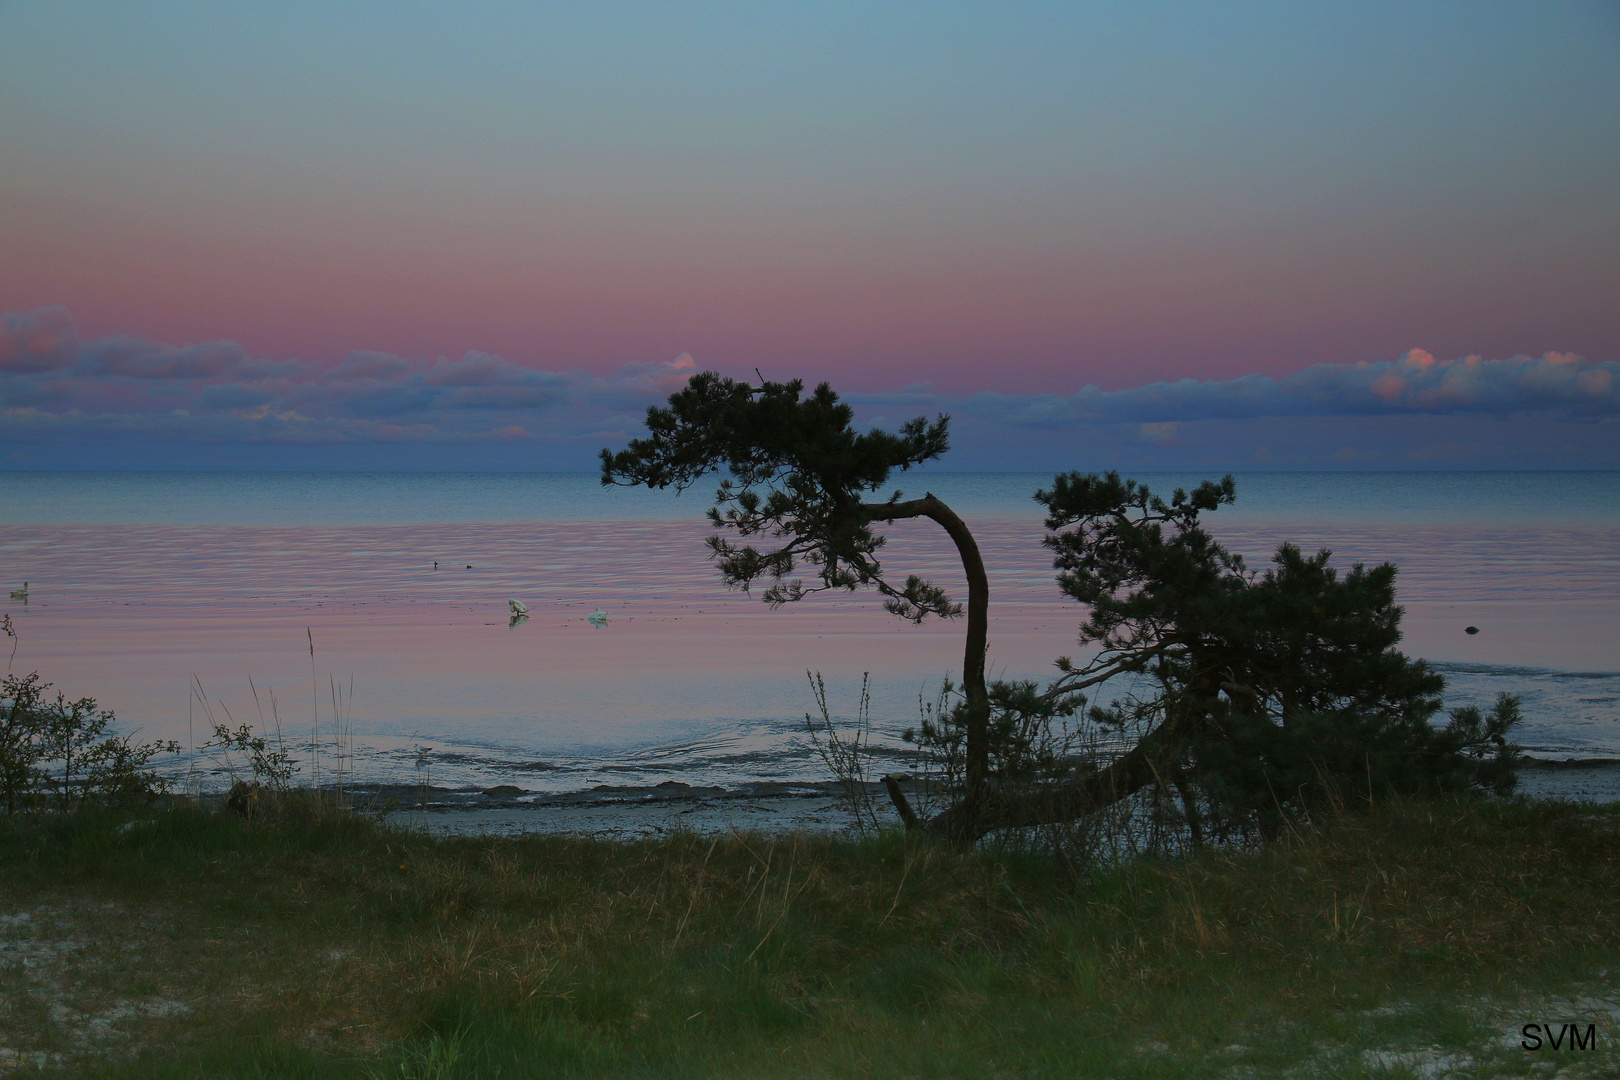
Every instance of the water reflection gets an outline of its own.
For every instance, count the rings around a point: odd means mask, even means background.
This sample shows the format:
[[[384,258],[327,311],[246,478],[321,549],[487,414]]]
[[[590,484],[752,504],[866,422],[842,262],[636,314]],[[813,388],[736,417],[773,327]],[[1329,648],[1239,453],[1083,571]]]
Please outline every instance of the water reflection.
[[[415,745],[433,745],[434,783],[521,784],[553,790],[679,773],[692,783],[822,775],[803,735],[807,668],[853,693],[863,671],[873,672],[873,718],[891,740],[884,752],[904,752],[891,733],[916,722],[917,703],[960,665],[960,624],[910,626],[883,613],[871,595],[826,594],[774,613],[751,597],[723,590],[706,558],[702,524],[682,521],[352,526],[13,525],[0,527],[0,554],[32,595],[7,607],[19,634],[14,670],[36,670],[74,696],[92,694],[147,738],[191,739],[187,687],[196,675],[239,711],[248,708],[247,680],[275,688],[283,720],[322,746],[331,712],[320,691],[330,675],[354,679],[353,736],[359,772],[410,780]],[[1281,540],[1334,549],[1336,565],[1393,560],[1400,565],[1408,651],[1444,662],[1457,699],[1488,701],[1499,688],[1526,693],[1527,742],[1559,752],[1620,754],[1620,664],[1620,545],[1611,525],[1280,525],[1249,522],[1216,528],[1222,539],[1262,569]],[[992,580],[991,672],[997,677],[1045,678],[1055,657],[1072,653],[1081,610],[1058,594],[1038,527],[1006,520],[975,524]],[[901,522],[887,532],[886,565],[933,578],[959,594],[965,586],[950,542],[925,523]]]

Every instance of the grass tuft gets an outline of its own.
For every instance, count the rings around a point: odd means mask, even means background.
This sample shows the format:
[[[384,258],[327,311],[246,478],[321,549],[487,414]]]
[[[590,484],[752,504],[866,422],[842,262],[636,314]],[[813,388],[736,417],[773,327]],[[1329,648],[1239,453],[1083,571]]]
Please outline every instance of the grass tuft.
[[[1512,801],[1401,803],[1299,829],[1260,851],[1213,851],[1092,868],[1088,885],[1055,861],[1027,852],[959,855],[892,833],[865,840],[737,834],[618,844],[571,837],[434,838],[296,806],[244,820],[184,804],[133,820],[95,813],[0,822],[0,956],[50,956],[50,963],[8,967],[0,986],[0,1048],[49,1055],[46,1073],[116,1077],[285,1076],[1198,1076],[1370,1071],[1362,1052],[1461,1054],[1481,1072],[1532,1064],[1502,1040],[1544,1002],[1615,1000],[1620,965],[1620,819],[1610,807]],[[1591,1063],[1614,1062],[1620,1012],[1591,1017],[1606,1034]]]

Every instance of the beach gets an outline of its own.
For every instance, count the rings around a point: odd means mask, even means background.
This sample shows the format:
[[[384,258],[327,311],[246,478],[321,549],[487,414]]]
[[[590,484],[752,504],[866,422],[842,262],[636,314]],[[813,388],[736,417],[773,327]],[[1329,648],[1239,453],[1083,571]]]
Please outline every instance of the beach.
[[[514,787],[477,790],[414,789],[398,785],[353,793],[358,805],[395,806],[380,815],[388,824],[438,835],[571,835],[628,840],[655,838],[677,833],[843,833],[855,829],[855,818],[839,783],[754,783],[731,787],[690,785],[670,780],[654,787],[605,787],[565,795],[526,793]],[[1559,799],[1603,804],[1620,802],[1620,759],[1560,760],[1529,759],[1522,768],[1517,793],[1530,799]],[[880,784],[868,784],[864,796],[881,826],[899,828],[899,821]]]

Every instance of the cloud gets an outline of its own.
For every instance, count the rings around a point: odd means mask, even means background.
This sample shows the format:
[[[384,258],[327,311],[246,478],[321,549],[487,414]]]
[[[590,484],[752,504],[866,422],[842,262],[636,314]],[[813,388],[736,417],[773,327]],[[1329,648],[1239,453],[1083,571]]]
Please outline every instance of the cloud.
[[[994,422],[1029,427],[1065,426],[1080,423],[1119,423],[1158,425],[1205,420],[1292,417],[1419,415],[1528,415],[1595,420],[1620,416],[1620,362],[1590,361],[1566,352],[1486,361],[1477,355],[1443,361],[1418,348],[1396,360],[1376,363],[1314,365],[1279,379],[1256,374],[1223,381],[1179,380],[1113,392],[1090,385],[1071,395],[1007,395],[985,392],[955,403],[914,388],[895,394],[851,396],[868,406],[940,408]]]
[[[164,380],[229,378],[254,379],[296,376],[307,366],[295,361],[276,362],[252,359],[236,342],[219,341],[176,347],[127,336],[112,336],[86,342],[81,340],[68,309],[55,305],[26,313],[7,313],[0,317],[0,374],[51,375],[79,378],[123,378]]]
[[[197,403],[206,409],[250,409],[269,404],[278,396],[273,390],[237,383],[205,386],[197,398]]]
[[[439,357],[425,373],[425,380],[429,385],[450,387],[529,386],[560,383],[565,377],[553,373],[541,372],[509,362],[498,356],[470,350],[460,361],[453,361]]]
[[[686,352],[666,361],[629,362],[608,376],[533,368],[476,349],[453,359],[356,350],[337,363],[256,357],[232,341],[175,346],[124,335],[85,339],[64,307],[0,314],[0,438],[65,445],[102,439],[307,446],[354,444],[462,444],[497,449],[520,443],[573,447],[548,459],[587,468],[597,449],[637,434],[647,406],[661,404],[703,365]],[[1487,420],[1494,431],[1541,431],[1537,438],[1574,440],[1585,447],[1573,460],[1613,460],[1620,415],[1620,364],[1560,353],[1489,360],[1476,356],[1445,360],[1415,349],[1383,363],[1313,365],[1281,378],[1253,375],[1218,381],[1180,380],[1114,391],[1088,386],[1072,394],[945,396],[924,382],[883,393],[850,393],[860,423],[892,427],[920,413],[948,412],[954,419],[951,468],[1016,467],[1028,462],[1137,453],[1155,461],[1220,459],[1242,443],[1242,460],[1291,460],[1340,448],[1357,461],[1389,458],[1395,428],[1406,446],[1434,445],[1435,460],[1459,461]],[[1511,448],[1488,446],[1483,454],[1518,454]],[[753,379],[751,364],[734,374]]]
[[[68,366],[78,337],[69,310],[61,305],[38,309],[29,313],[13,312],[0,316],[0,373],[34,374]]]
[[[332,371],[333,378],[345,380],[385,379],[404,374],[412,370],[410,362],[390,354],[368,351],[354,351]]]
[[[1163,446],[1172,444],[1175,440],[1180,426],[1177,421],[1146,423],[1140,425],[1139,434],[1144,441]]]
[[[220,441],[312,442],[553,439],[573,433],[593,437],[610,417],[659,403],[695,373],[697,363],[685,352],[670,362],[630,363],[606,379],[578,372],[538,370],[475,349],[458,358],[407,358],[374,351],[354,351],[337,365],[253,357],[236,342],[221,341],[175,346],[124,335],[90,339],[81,337],[67,308],[58,306],[0,315],[0,429],[15,437],[145,436]]]

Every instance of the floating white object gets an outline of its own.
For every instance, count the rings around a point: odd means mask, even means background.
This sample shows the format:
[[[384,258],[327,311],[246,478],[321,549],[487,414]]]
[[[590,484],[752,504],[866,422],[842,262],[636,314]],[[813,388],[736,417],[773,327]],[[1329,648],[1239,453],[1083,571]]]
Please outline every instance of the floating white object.
[[[608,619],[607,613],[603,610],[598,608],[585,617],[595,627],[602,627],[607,623]]]
[[[25,602],[28,600],[28,582],[25,581],[21,589],[10,591],[10,598],[16,600],[21,600]]]
[[[509,599],[510,616],[508,625],[510,629],[514,629],[529,619],[527,606],[515,599]]]

